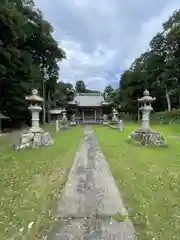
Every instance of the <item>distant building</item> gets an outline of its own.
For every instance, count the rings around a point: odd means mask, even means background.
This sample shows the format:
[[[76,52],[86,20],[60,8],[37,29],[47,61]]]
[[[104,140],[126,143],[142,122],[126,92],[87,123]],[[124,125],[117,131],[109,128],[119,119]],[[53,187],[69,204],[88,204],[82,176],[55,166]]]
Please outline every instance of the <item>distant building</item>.
[[[86,122],[88,123],[95,122],[99,122],[103,120],[103,115],[111,112],[111,103],[106,101],[102,95],[101,93],[77,93],[73,101],[69,102],[69,106],[70,105],[74,106],[76,110],[75,117],[76,120],[82,122],[82,123]]]

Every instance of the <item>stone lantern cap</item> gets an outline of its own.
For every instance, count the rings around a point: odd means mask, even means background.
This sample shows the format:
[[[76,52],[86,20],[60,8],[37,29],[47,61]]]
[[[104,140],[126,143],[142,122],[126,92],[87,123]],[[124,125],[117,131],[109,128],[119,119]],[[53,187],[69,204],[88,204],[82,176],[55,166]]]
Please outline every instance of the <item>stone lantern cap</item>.
[[[150,92],[146,89],[143,94],[144,96],[142,98],[138,99],[138,102],[141,103],[148,102],[152,102],[156,100],[156,98],[155,97],[151,97],[150,94]]]
[[[32,91],[32,95],[31,96],[27,96],[26,99],[27,101],[32,102],[42,102],[45,100],[39,96],[38,97],[38,93],[37,89],[33,89]]]

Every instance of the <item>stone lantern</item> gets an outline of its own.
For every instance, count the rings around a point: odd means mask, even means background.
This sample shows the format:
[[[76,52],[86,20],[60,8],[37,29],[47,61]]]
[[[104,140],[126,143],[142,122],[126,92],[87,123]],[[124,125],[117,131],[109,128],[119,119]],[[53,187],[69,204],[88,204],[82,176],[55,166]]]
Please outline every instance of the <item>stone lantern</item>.
[[[63,115],[61,120],[60,121],[60,128],[61,130],[66,129],[70,128],[69,127],[69,123],[67,117],[67,113],[66,109],[63,109],[62,111],[62,115]]]
[[[152,102],[155,101],[156,98],[151,97],[149,91],[147,90],[145,90],[143,94],[143,97],[138,99],[138,102],[140,105],[141,106],[139,110],[142,112],[141,127],[133,131],[129,136],[129,140],[133,140],[132,141],[141,143],[143,145],[151,145],[163,147],[161,146],[167,146],[164,142],[164,138],[160,133],[155,131],[150,128],[150,123],[149,125],[150,119],[150,114],[153,109],[151,105]]]
[[[116,109],[114,108],[113,107],[112,114],[113,114],[112,119],[109,123],[109,126],[112,128],[119,128],[119,122],[118,113]]]
[[[139,110],[142,112],[141,128],[145,131],[150,129],[149,122],[150,117],[150,113],[153,109],[151,105],[152,102],[156,100],[156,98],[151,97],[149,91],[146,89],[143,94],[144,96],[142,98],[138,99],[138,101],[140,105],[141,106]]]
[[[44,101],[44,99],[38,96],[38,91],[35,89],[32,90],[32,95],[26,97],[26,99],[30,104],[28,108],[32,115],[31,122],[31,126],[28,130],[28,131],[22,133],[20,139],[20,143],[18,144],[14,144],[13,146],[14,150],[19,150],[23,148],[30,147],[34,148],[35,147],[47,146],[53,143],[51,136],[49,132],[45,132],[44,130],[40,128],[39,123],[39,114],[42,109],[43,108],[39,105]]]
[[[113,113],[112,120],[112,121],[117,122],[115,121],[119,122],[118,115],[118,113],[116,109],[114,107],[112,113]]]
[[[30,111],[32,115],[32,121],[31,119],[32,123],[31,128],[28,130],[33,133],[39,132],[42,132],[43,131],[39,126],[39,114],[42,109],[43,108],[39,105],[44,101],[44,99],[38,96],[38,91],[35,89],[32,90],[32,95],[27,97],[26,96],[26,100],[30,103],[30,106],[28,108]]]

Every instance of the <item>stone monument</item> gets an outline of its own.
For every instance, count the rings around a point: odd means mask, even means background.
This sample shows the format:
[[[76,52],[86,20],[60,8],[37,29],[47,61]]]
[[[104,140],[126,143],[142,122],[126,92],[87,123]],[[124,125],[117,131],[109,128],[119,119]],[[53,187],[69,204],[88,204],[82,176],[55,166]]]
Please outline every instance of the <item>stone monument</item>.
[[[108,118],[107,114],[104,114],[103,117],[103,123],[104,125],[108,125]]]
[[[141,106],[139,110],[142,112],[141,127],[141,128],[135,130],[130,134],[129,139],[130,140],[141,143],[143,145],[166,146],[166,145],[164,142],[164,138],[159,132],[153,131],[150,127],[150,114],[153,109],[151,105],[152,102],[155,101],[156,98],[151,97],[149,91],[147,90],[144,91],[144,95],[142,98],[138,99],[138,101],[140,105]]]
[[[122,132],[124,128],[124,125],[123,120],[119,120],[119,130]]]
[[[60,131],[59,130],[59,120],[56,120],[56,132]]]
[[[116,109],[114,107],[112,112],[113,112],[112,120],[109,122],[110,127],[113,128],[119,128],[119,122],[118,113]]]
[[[63,109],[62,113],[63,115],[61,120],[60,121],[60,130],[64,130],[69,128],[69,123],[66,115],[67,113],[66,109]]]
[[[53,142],[51,138],[51,136],[49,132],[44,132],[44,131],[39,125],[39,114],[42,109],[43,108],[39,105],[44,101],[41,97],[38,96],[38,91],[35,89],[32,90],[32,95],[27,97],[26,98],[26,99],[30,104],[28,108],[31,113],[32,118],[31,119],[31,126],[27,132],[23,132],[21,135],[20,140],[20,144],[16,145],[15,143],[14,148],[15,150],[19,150],[23,148],[30,147],[35,147],[46,146],[52,144]]]

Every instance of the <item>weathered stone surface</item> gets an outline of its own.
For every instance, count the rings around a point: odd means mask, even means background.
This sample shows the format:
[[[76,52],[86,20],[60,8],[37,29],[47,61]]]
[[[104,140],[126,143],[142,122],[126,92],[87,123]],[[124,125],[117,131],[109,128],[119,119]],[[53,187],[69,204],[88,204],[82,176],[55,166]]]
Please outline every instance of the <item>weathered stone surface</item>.
[[[119,222],[112,220],[111,216],[118,213],[126,218],[127,214],[127,210],[125,209],[118,189],[116,183],[113,178],[108,165],[104,158],[91,127],[87,127],[85,130],[83,141],[76,155],[73,165],[63,192],[58,204],[55,216],[57,220],[54,225],[52,230],[48,237],[49,240],[66,239],[75,239],[79,240],[92,239],[103,239],[132,240],[136,239],[134,229],[130,221],[126,220]]]
[[[146,130],[146,131],[140,128],[135,130],[130,134],[129,139],[130,140],[132,140],[138,143],[138,142],[143,145],[147,145],[161,147],[167,147],[167,144],[165,144],[165,140],[163,136],[158,132],[154,131],[151,129]]]
[[[18,144],[14,144],[13,146],[14,150],[18,151],[19,150],[25,148],[34,148],[46,146],[53,144],[53,141],[49,132],[45,132],[33,133],[28,132],[23,134],[22,134],[20,139],[20,143]]]
[[[153,109],[151,105],[151,103],[155,101],[156,98],[152,98],[150,95],[149,91],[146,89],[143,94],[144,95],[142,98],[138,99],[139,104],[141,104],[141,106],[138,110],[142,111],[141,128],[135,130],[129,135],[128,140],[132,142],[139,143],[143,145],[161,147],[166,147],[169,145],[165,144],[165,140],[163,136],[158,132],[155,131],[150,128],[149,122],[150,118],[150,114]]]

